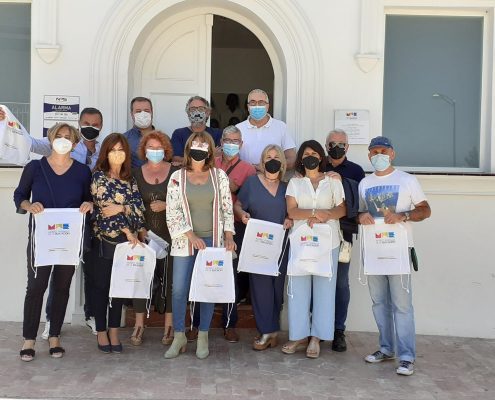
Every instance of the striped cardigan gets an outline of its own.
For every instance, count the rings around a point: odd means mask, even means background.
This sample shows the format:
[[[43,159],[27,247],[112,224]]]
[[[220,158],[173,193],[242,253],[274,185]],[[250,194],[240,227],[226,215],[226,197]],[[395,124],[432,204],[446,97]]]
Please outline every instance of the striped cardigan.
[[[185,234],[187,231],[194,230],[186,194],[187,180],[185,167],[173,173],[170,178],[167,189],[166,212],[167,225],[172,239],[171,256],[189,256],[194,254],[194,250],[192,245]],[[228,231],[235,233],[232,201],[229,186],[229,180],[225,172],[217,168],[210,168],[210,175],[214,190],[213,211],[213,247],[223,247],[224,231]]]

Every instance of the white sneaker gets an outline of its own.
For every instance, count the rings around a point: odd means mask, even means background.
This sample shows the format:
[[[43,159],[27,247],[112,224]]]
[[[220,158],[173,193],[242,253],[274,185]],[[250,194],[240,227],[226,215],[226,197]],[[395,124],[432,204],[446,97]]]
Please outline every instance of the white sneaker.
[[[50,321],[46,321],[44,330],[42,334],[41,335],[42,339],[47,340],[48,340],[49,336],[50,325]]]
[[[95,323],[95,319],[94,317],[90,317],[90,318],[86,320],[86,325],[92,330],[92,334],[95,335],[97,335],[96,325]]]
[[[402,375],[409,376],[413,374],[414,372],[414,363],[409,361],[401,360],[400,360],[398,368],[396,370],[397,374]]]

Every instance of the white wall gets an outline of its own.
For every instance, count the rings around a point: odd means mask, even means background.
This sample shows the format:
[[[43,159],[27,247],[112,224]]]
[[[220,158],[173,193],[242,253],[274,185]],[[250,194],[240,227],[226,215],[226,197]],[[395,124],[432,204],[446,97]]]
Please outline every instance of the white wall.
[[[439,334],[495,338],[495,319],[492,314],[495,301],[495,273],[493,269],[495,254],[493,242],[495,191],[495,177],[431,175],[419,178],[432,206],[432,219],[415,225],[415,236],[421,271],[412,274],[418,333]],[[311,30],[321,61],[320,82],[310,89],[318,94],[314,109],[308,111],[302,103],[300,112],[308,113],[314,121],[314,130],[302,129],[295,134],[302,139],[314,138],[323,141],[327,132],[333,127],[333,113],[334,109],[353,108],[370,110],[370,128],[372,136],[380,135],[381,122],[382,67],[381,61],[370,73],[363,73],[355,63],[354,56],[359,49],[360,15],[359,1],[333,2],[312,0],[298,3],[297,9],[303,15],[296,25]],[[59,2],[58,35],[61,51],[59,58],[53,64],[45,64],[33,49],[32,62],[31,101],[32,105],[31,127],[33,132],[41,132],[43,94],[80,95],[82,106],[95,106],[101,109],[107,121],[112,119],[112,104],[94,104],[90,97],[90,85],[93,72],[90,68],[93,47],[103,23],[112,24],[113,14],[105,14],[117,6],[118,2],[99,2],[92,0],[83,2]],[[0,170],[0,211],[5,227],[0,233],[0,248],[9,260],[3,263],[6,278],[0,282],[0,320],[20,320],[26,275],[25,258],[26,218],[15,214],[12,199],[12,191],[19,178],[19,170]],[[352,290],[348,329],[361,330],[375,330],[367,289],[357,282],[356,248],[351,272]],[[369,170],[366,145],[351,146],[349,157]],[[293,1],[273,1],[281,11],[294,12]],[[294,91],[298,86],[288,82],[287,102],[302,94]],[[84,32],[75,29],[73,22],[76,15],[78,20],[85,21]],[[265,17],[261,12],[252,20],[256,23]],[[121,46],[124,39],[116,37],[114,45]],[[113,129],[108,122],[104,127],[105,134]],[[297,43],[296,47],[309,48],[309,43]],[[35,45],[37,29],[33,29],[33,45]],[[118,78],[107,75],[104,80],[111,81]],[[495,2],[485,2],[485,6],[495,7]],[[301,85],[309,80],[303,75]],[[295,121],[289,114],[288,121]],[[224,5],[230,2],[218,0]],[[289,129],[296,130],[292,124]]]

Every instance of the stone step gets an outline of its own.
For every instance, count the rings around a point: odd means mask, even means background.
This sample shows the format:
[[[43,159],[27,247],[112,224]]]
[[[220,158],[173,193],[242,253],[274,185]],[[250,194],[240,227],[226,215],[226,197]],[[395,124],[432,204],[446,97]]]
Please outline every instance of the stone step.
[[[238,310],[238,319],[237,328],[256,328],[256,325],[251,305],[242,304],[237,306]],[[164,314],[160,314],[152,309],[149,319],[146,320],[145,325],[148,327],[164,327]],[[216,305],[211,325],[211,328],[222,328],[222,305]],[[128,307],[126,310],[126,326],[130,327],[134,326],[135,320],[135,313],[132,307]],[[190,325],[190,314],[189,307],[186,316],[186,326]]]

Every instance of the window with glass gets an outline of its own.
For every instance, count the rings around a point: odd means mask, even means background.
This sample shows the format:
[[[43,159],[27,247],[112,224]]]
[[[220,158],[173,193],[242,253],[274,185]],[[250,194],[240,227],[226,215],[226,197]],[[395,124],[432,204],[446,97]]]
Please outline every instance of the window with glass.
[[[386,24],[383,103],[383,135],[391,139],[397,151],[396,165],[408,167],[443,169],[459,168],[465,170],[480,168],[481,122],[484,18],[479,16],[386,15]]]
[[[0,2],[0,104],[6,105],[27,129],[29,131],[30,88],[31,24],[31,5],[23,3],[8,3]]]

